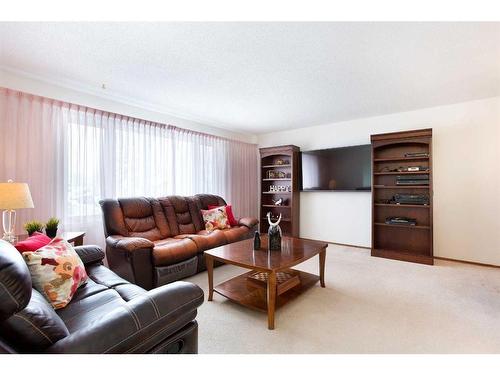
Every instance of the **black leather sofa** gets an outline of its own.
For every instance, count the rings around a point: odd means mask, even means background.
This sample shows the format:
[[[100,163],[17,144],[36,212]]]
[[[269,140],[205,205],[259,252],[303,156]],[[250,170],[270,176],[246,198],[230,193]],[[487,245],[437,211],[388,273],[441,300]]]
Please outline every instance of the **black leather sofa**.
[[[78,289],[72,300],[65,308],[54,310],[41,294],[33,288],[30,273],[20,253],[10,243],[0,240],[0,353],[197,353],[197,323],[195,319],[198,307],[203,303],[203,291],[196,285],[185,282],[177,282],[148,291],[126,281],[104,266],[102,262],[104,255],[103,251],[95,246],[83,246],[75,248],[85,266],[89,279],[86,284]]]

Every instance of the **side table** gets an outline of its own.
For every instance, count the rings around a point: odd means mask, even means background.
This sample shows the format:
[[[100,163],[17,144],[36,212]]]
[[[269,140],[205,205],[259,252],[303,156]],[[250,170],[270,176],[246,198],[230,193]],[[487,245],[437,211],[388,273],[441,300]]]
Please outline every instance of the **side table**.
[[[73,232],[63,232],[60,236],[68,242],[73,244],[75,246],[79,246],[83,245],[84,235],[85,237],[85,232],[81,231],[77,231]],[[21,241],[29,237],[26,233],[21,235],[17,235],[17,242]]]

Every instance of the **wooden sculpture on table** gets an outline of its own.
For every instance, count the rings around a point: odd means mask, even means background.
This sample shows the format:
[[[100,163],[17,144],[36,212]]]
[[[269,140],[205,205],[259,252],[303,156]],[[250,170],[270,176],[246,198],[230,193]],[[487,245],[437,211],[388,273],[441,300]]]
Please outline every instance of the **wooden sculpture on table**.
[[[282,216],[281,213],[277,221],[273,223],[271,219],[270,213],[268,211],[267,217],[269,225],[268,234],[268,249],[271,251],[280,251],[281,249],[281,244],[282,232],[280,227],[279,224],[281,220]]]

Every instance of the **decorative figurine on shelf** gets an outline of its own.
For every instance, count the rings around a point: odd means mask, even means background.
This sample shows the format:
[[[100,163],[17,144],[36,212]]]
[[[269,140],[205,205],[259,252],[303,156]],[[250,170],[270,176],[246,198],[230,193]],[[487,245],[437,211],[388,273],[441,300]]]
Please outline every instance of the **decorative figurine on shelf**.
[[[280,198],[275,201],[273,201],[274,205],[279,206],[283,205],[284,203],[283,199],[281,198]]]
[[[271,251],[279,251],[281,250],[281,246],[282,232],[280,226],[279,228],[279,224],[281,220],[281,213],[277,221],[274,224],[271,220],[270,214],[268,211],[267,217],[269,225],[268,234],[268,249]]]
[[[259,250],[261,247],[261,242],[260,235],[258,231],[255,231],[254,238],[254,250]]]

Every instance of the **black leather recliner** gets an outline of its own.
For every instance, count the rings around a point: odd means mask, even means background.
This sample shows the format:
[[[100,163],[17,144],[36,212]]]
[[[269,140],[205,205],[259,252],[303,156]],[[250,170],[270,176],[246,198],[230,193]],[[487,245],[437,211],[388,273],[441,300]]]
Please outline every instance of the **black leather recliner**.
[[[197,353],[197,323],[195,319],[198,307],[203,303],[203,291],[196,285],[185,282],[177,282],[147,291],[122,279],[103,265],[104,252],[96,246],[74,247],[85,265],[89,279],[86,284],[78,289],[72,300],[65,308],[54,310],[41,294],[33,288],[30,273],[20,253],[10,243],[0,240],[0,353]]]

